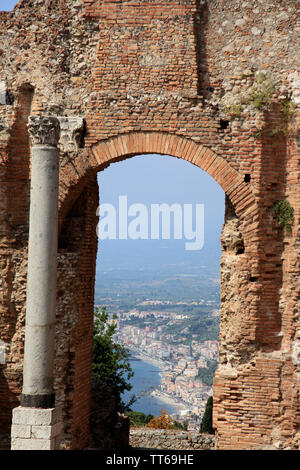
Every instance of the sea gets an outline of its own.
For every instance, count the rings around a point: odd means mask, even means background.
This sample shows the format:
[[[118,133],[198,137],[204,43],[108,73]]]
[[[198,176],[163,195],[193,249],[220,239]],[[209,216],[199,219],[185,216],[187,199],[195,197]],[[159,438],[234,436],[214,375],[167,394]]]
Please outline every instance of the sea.
[[[150,395],[151,390],[158,387],[160,385],[161,377],[160,375],[161,369],[157,366],[131,356],[129,362],[134,374],[130,381],[132,387],[131,391],[127,391],[122,394],[122,399],[126,404],[134,394],[138,398],[130,408],[134,411],[139,411],[145,413],[146,415],[151,414],[158,417],[161,413],[161,409],[163,409],[169,414],[177,414],[175,407],[164,402]]]

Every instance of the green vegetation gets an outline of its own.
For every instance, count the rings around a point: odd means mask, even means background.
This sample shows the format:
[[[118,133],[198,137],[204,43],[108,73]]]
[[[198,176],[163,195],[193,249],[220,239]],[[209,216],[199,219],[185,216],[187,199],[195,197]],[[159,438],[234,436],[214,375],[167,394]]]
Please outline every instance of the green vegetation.
[[[248,103],[253,105],[256,109],[262,109],[269,105],[273,101],[275,90],[275,84],[271,77],[267,75],[262,72],[256,74],[254,87],[252,87]]]
[[[205,410],[203,416],[200,426],[200,433],[215,434],[215,432],[212,426],[212,422],[213,402],[213,398],[209,397],[207,401]]]
[[[290,135],[290,131],[291,132],[286,126],[280,126],[276,128],[269,131],[268,135],[271,137],[277,137],[281,135],[286,137],[286,136]]]
[[[122,324],[126,325],[135,326],[142,329],[155,321],[156,328],[162,325],[164,334],[173,336],[174,341],[180,340],[181,344],[190,344],[191,338],[192,336],[195,341],[202,342],[208,340],[217,340],[219,333],[219,317],[211,317],[211,307],[204,305],[191,308],[191,307],[179,305],[170,309],[173,313],[177,311],[180,313],[188,316],[188,318],[182,319],[175,319],[171,318],[166,314],[165,316],[158,318],[153,315],[150,315],[144,318],[140,318],[136,316],[132,316]],[[158,310],[163,310],[161,305]],[[152,311],[155,307],[151,306]],[[188,312],[190,308],[192,312]]]
[[[232,117],[238,117],[241,115],[242,107],[241,103],[236,103],[238,104],[233,103],[223,108],[223,111],[227,114]]]
[[[107,309],[117,313],[121,318],[122,327],[128,325],[136,326],[142,329],[150,325],[160,329],[160,334],[166,335],[166,341],[171,344],[184,344],[189,345],[195,342],[200,343],[207,340],[218,340],[219,334],[219,316],[212,313],[220,307],[220,288],[218,280],[219,273],[212,266],[197,269],[195,275],[193,269],[190,274],[174,275],[167,272],[165,277],[160,277],[160,273],[147,273],[137,276],[136,272],[126,271],[109,272],[101,278],[101,287],[96,288],[96,304],[107,305]],[[113,331],[117,331],[113,321],[109,323],[106,309],[102,309],[103,319],[94,331],[95,342],[100,329],[101,337],[108,326],[110,330],[108,343],[112,342],[110,346],[105,345],[105,352],[101,351],[103,344],[94,347],[95,357],[93,370],[94,374],[107,368],[106,374],[109,383],[113,384],[122,371],[122,378],[117,395],[122,397],[121,392],[132,388],[128,383],[131,376],[130,371],[125,368],[117,370],[115,364],[109,368],[110,359],[114,350],[112,337]],[[150,417],[139,412],[133,412],[129,408],[130,404],[120,404],[120,411],[124,412],[126,407],[131,423],[136,426],[145,426]],[[205,384],[212,381],[213,373],[210,368],[214,369],[213,365],[209,364],[209,369],[205,369],[202,377]],[[148,313],[144,318],[139,318],[131,313],[134,309]],[[174,422],[174,429],[185,429],[186,425]],[[112,368],[116,373],[115,378],[111,378],[109,372]],[[151,303],[142,305],[142,301],[159,301]],[[123,361],[119,360],[117,365],[122,365]],[[108,359],[103,360],[107,353]],[[166,301],[171,301],[171,303],[162,303]],[[180,318],[181,315],[188,318]],[[174,314],[178,315],[177,319]]]
[[[274,209],[275,213],[277,217],[277,222],[278,226],[285,228],[287,232],[291,232],[292,230],[292,225],[294,221],[294,210],[293,208],[287,200],[281,200],[276,203]]]
[[[96,307],[95,313],[93,333],[93,366],[92,370],[93,376],[96,381],[100,381],[110,386],[112,393],[116,398],[117,402],[118,411],[124,412],[131,406],[135,399],[134,396],[127,406],[121,399],[121,394],[126,390],[130,391],[132,387],[129,381],[133,374],[132,370],[128,361],[129,355],[128,351],[122,346],[114,342],[112,338],[117,328],[116,315],[113,316],[113,320],[109,323],[105,306],[101,311]]]
[[[294,116],[295,112],[295,107],[291,100],[289,99],[287,99],[283,101],[281,107],[281,111],[284,115],[285,116],[285,120],[288,121]]]
[[[134,411],[130,411],[125,414],[129,417],[131,426],[140,427],[144,427],[154,420],[159,418],[155,418],[151,413],[147,415],[142,412]],[[176,421],[172,421],[172,425],[171,428],[177,430],[187,430],[187,424],[186,422],[182,424],[179,422],[175,420]]]
[[[198,377],[201,379],[202,383],[208,386],[211,386],[212,384],[214,375],[218,365],[218,362],[214,360],[208,363],[208,367],[206,368],[199,368],[198,373]]]
[[[255,137],[258,138],[262,137],[264,130],[264,128],[257,128],[256,132],[254,134]]]
[[[215,279],[219,275],[217,270],[219,268],[208,270],[199,270],[195,276],[185,277],[167,275],[160,278],[158,273],[155,279],[149,275],[145,274],[144,277],[134,277],[130,271],[113,272],[108,275],[101,277],[101,285],[95,285],[95,299],[96,303],[104,303],[103,298],[108,299],[113,299],[113,308],[115,312],[119,308],[124,311],[128,311],[136,307],[138,302],[142,302],[145,300],[173,300],[173,302],[184,301],[198,301],[201,297],[206,299],[219,301],[220,291],[219,285]],[[110,306],[109,300],[105,300],[105,305]]]
[[[182,424],[179,422],[175,420],[174,422],[174,426],[173,429],[178,430],[182,430],[187,431],[188,429],[188,424],[189,423],[185,422]]]
[[[182,344],[190,344],[190,339],[192,334],[194,340],[200,342],[211,340],[217,340],[219,333],[219,317],[212,317],[208,314],[198,313],[198,315],[192,315],[187,319],[179,320],[175,323],[169,322],[166,326],[164,330],[164,334],[168,334],[173,335],[175,340],[180,339]]]
[[[153,419],[155,417],[151,414],[149,414],[147,415],[142,412],[134,411],[129,411],[131,412],[127,412],[126,415],[129,416],[131,426],[140,427],[146,426],[149,422],[149,421]]]

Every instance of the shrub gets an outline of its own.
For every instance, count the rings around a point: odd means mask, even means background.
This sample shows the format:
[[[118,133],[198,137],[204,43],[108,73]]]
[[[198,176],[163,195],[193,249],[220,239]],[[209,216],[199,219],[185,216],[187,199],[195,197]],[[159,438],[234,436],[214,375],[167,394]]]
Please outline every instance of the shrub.
[[[223,107],[223,112],[228,115],[234,118],[240,117],[242,111],[242,107],[241,103],[230,103],[232,104]]]
[[[285,120],[288,121],[292,118],[295,113],[295,107],[293,103],[290,99],[287,99],[283,101],[281,107],[281,111],[284,115],[285,116]]]
[[[277,217],[277,220],[278,226],[283,227],[290,233],[292,229],[292,225],[294,221],[294,212],[293,208],[287,200],[281,200],[276,203],[275,206],[274,210]]]
[[[262,72],[256,74],[254,87],[252,87],[248,103],[251,104],[258,109],[262,109],[266,107],[273,101],[275,90],[275,84],[273,80],[268,76]]]
[[[147,427],[154,429],[174,429],[174,422],[170,416],[166,414],[166,410],[161,409],[161,414],[159,417],[155,417],[148,422]]]
[[[182,430],[187,431],[188,429],[188,424],[189,423],[185,422],[182,424],[179,422],[175,420],[174,422],[174,426],[173,429],[178,430]]]

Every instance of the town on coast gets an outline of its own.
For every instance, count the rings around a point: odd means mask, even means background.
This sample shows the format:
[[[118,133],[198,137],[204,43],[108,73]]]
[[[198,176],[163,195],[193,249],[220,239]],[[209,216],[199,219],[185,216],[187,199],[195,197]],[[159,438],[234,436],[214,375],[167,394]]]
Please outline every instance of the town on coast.
[[[190,345],[172,342],[172,335],[164,335],[164,328],[157,327],[155,323],[147,324],[144,328],[130,325],[123,325],[123,318],[121,314],[116,336],[116,340],[127,348],[134,357],[157,366],[160,370],[161,382],[157,388],[148,390],[149,394],[163,402],[173,406],[176,410],[176,415],[172,415],[177,421],[188,424],[188,430],[194,430],[199,428],[199,422],[203,414],[208,397],[212,395],[212,383],[203,383],[198,371],[208,369],[208,364],[217,363],[218,353],[218,341],[209,340],[198,343],[192,340]],[[136,317],[144,313],[135,310],[131,312]]]

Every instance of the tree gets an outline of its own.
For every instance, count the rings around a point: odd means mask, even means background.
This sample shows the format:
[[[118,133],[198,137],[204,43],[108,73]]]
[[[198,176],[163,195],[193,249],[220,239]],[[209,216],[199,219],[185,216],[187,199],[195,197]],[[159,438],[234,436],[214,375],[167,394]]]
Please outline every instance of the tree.
[[[198,369],[198,376],[201,380],[203,384],[210,386],[212,385],[214,376],[216,370],[218,365],[218,361],[214,360],[210,360],[212,361],[208,361],[207,367]]]
[[[155,417],[151,414],[149,414],[147,415],[142,412],[135,411],[131,411],[127,413],[126,413],[130,420],[130,424],[137,427],[143,427],[147,425],[150,420],[154,418]]]
[[[187,431],[188,429],[188,422],[184,422],[183,424],[175,420],[174,423],[174,427],[172,428],[176,430],[180,430]]]
[[[117,328],[116,315],[113,316],[113,319],[110,323],[106,309],[104,306],[101,311],[97,307],[95,310],[93,333],[93,366],[92,370],[95,381],[103,382],[111,388],[112,394],[116,397],[118,411],[123,412],[129,410],[135,399],[134,395],[128,404],[124,403],[121,398],[121,394],[126,390],[128,391],[132,389],[132,385],[128,382],[133,375],[129,362],[129,352],[122,346],[113,341],[113,336]]]
[[[200,433],[215,434],[215,432],[212,426],[212,420],[213,404],[213,400],[212,396],[210,396],[207,401],[205,409],[202,420],[200,426]]]
[[[159,417],[155,417],[148,422],[147,427],[155,429],[174,429],[174,422],[172,418],[168,415],[166,414],[166,410],[161,409],[161,414]]]

